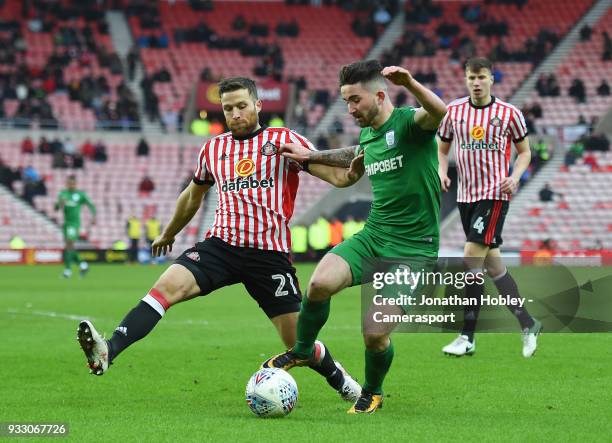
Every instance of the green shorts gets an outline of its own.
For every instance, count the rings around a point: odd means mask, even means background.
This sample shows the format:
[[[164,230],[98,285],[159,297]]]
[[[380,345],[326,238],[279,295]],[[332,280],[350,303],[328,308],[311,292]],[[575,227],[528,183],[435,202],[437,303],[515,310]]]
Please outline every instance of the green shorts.
[[[366,282],[363,281],[363,271],[364,261],[368,261],[368,259],[376,259],[391,258],[404,259],[398,261],[392,260],[396,263],[408,263],[416,261],[419,265],[423,258],[436,259],[438,254],[438,245],[422,242],[403,241],[399,242],[395,239],[373,234],[365,228],[353,236],[334,247],[330,252],[342,257],[349,265],[352,275],[352,282],[351,286],[359,285]]]
[[[67,241],[75,241],[79,239],[80,227],[79,225],[75,224],[64,224],[63,228],[63,232],[64,238]]]

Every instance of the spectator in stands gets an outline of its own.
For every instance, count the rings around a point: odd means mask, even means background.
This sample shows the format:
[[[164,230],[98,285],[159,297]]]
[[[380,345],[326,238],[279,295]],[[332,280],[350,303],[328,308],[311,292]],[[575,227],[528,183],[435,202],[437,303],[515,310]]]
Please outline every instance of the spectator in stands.
[[[22,141],[21,146],[21,153],[24,154],[33,154],[34,152],[34,144],[31,138],[28,136]]]
[[[172,81],[172,77],[170,72],[166,66],[164,64],[153,76],[153,81],[156,82],[167,83]]]
[[[580,78],[575,78],[572,83],[568,91],[568,95],[575,98],[577,103],[586,103],[586,90],[583,82]]]
[[[134,80],[135,73],[137,61],[138,61],[138,50],[136,46],[132,46],[127,56],[128,73],[128,77],[130,82]]]
[[[233,21],[232,22],[232,29],[236,31],[241,31],[245,30],[247,26],[247,22],[242,14],[239,14],[235,16]]]
[[[147,175],[145,175],[142,179],[139,185],[138,189],[139,193],[147,195],[154,191],[155,187],[155,185],[152,179]]]
[[[107,147],[103,144],[102,140],[98,140],[98,141],[94,147],[94,156],[93,158],[95,162],[102,163],[106,162],[108,159],[106,148]]]
[[[30,165],[23,169],[21,176],[23,183],[23,191],[22,198],[31,205],[33,205],[33,197],[37,195],[46,195],[47,191],[45,183],[41,176],[38,172],[33,166]]]
[[[63,144],[63,152],[68,156],[74,157],[73,156],[78,153],[77,152],[76,146],[70,137],[66,137]]]
[[[580,33],[580,40],[583,42],[589,41],[591,38],[592,32],[592,28],[587,24],[586,24],[581,28]]]
[[[374,11],[373,19],[376,24],[380,26],[384,26],[386,25],[391,21],[392,17],[390,13],[386,10],[382,4],[379,4],[375,12]]]
[[[607,31],[603,31],[602,33],[603,41],[603,46],[602,61],[608,61],[612,60],[612,39]]]
[[[140,138],[136,151],[137,156],[148,156],[149,154],[150,148],[148,143],[147,142],[144,138]]]
[[[564,163],[566,167],[574,164],[577,159],[581,158],[584,152],[584,146],[583,142],[579,139],[574,142],[570,147],[566,153]]]
[[[549,184],[550,183],[545,183],[543,188],[539,191],[539,198],[541,202],[549,202],[553,201],[555,195],[557,195],[561,197],[563,197],[563,195],[559,193],[554,192],[551,188]]]
[[[605,249],[602,241],[600,240],[602,239],[595,239],[591,247],[589,247],[589,250],[596,251],[602,251]]]
[[[4,163],[4,162],[0,157],[0,185],[3,185],[13,192],[13,183],[19,179],[19,175],[18,171],[14,170]]]
[[[136,216],[132,215],[128,219],[126,225],[126,229],[129,240],[130,238],[130,243],[128,255],[128,259],[130,264],[136,263],[138,260],[139,243],[142,233],[141,221]]]
[[[600,96],[609,96],[610,94],[610,87],[608,83],[605,79],[602,79],[601,83],[597,88],[597,94]]]
[[[585,138],[584,143],[584,148],[588,151],[598,151],[605,152],[609,151],[610,147],[610,143],[606,135],[602,133],[594,133]]]
[[[599,169],[599,164],[596,157],[591,153],[589,153],[583,157],[583,163],[586,165],[590,166],[592,171],[595,171]]]
[[[86,139],[83,143],[80,148],[81,155],[85,158],[88,159],[93,160],[95,152],[95,148],[93,144],[91,143],[89,139]]]
[[[532,152],[532,160],[531,164],[534,173],[538,171],[542,165],[550,159],[549,145],[541,138],[531,146]]]

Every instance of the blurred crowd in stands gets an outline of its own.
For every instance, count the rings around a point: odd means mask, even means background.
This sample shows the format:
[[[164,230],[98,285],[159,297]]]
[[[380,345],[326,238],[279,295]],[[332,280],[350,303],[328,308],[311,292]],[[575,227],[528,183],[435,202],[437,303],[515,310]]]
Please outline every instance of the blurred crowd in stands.
[[[291,227],[291,250],[293,257],[296,261],[317,261],[332,248],[343,241],[351,237],[365,227],[365,221],[361,219],[356,219],[350,215],[342,220],[334,217],[328,218],[321,216],[310,225],[296,224]]]

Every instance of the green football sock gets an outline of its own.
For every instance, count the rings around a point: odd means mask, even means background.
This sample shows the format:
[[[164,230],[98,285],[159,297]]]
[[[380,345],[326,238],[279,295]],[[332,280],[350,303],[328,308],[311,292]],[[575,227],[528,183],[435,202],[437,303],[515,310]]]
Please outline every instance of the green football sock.
[[[79,263],[78,258],[78,254],[76,250],[72,250],[70,253],[70,261],[76,265],[80,264]]]
[[[304,296],[300,313],[298,318],[297,331],[297,342],[292,351],[301,358],[308,358],[312,354],[314,347],[314,343],[319,333],[329,316],[330,308],[330,299],[323,302],[314,302],[310,301]]]
[[[377,394],[383,394],[382,385],[391,365],[394,354],[394,349],[393,344],[391,341],[389,347],[385,350],[381,352],[371,351],[367,349],[365,351],[365,383],[362,388],[365,390]]]
[[[70,269],[71,265],[71,251],[65,249],[63,252],[63,259],[64,265],[66,269]]]

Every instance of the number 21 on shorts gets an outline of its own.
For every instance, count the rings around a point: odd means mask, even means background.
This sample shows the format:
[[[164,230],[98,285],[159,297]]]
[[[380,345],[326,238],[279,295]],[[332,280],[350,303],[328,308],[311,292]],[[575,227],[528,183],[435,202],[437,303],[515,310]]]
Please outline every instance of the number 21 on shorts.
[[[290,291],[284,290],[288,278],[290,284],[294,294],[297,294],[298,292],[294,283],[292,275],[289,273],[284,274],[275,274],[271,276],[272,279],[278,281],[278,286],[275,292],[275,297],[280,297],[288,295]]]

